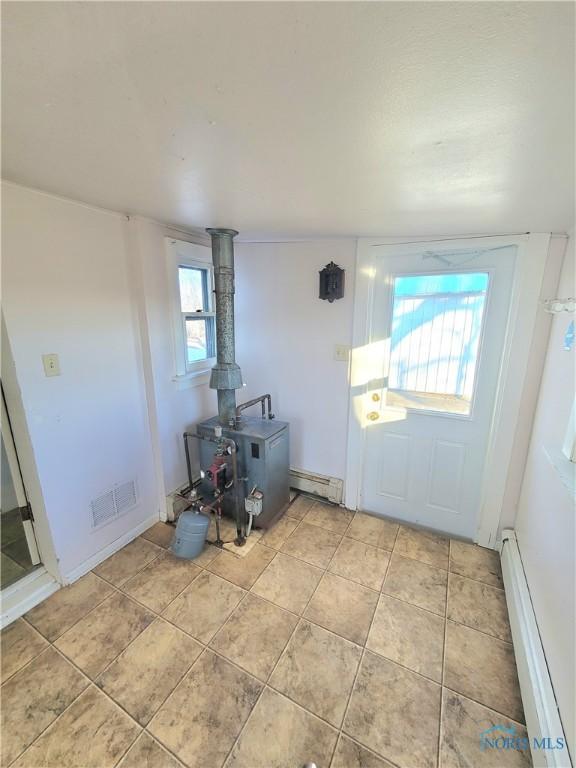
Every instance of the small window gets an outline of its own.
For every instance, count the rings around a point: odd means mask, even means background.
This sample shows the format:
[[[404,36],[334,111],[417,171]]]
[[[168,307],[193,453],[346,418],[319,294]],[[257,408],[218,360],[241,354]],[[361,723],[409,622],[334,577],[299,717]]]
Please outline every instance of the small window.
[[[215,319],[212,307],[210,284],[211,280],[211,271],[209,267],[198,267],[186,265],[179,265],[178,270],[180,297],[180,305],[185,332],[184,335],[186,347],[186,363],[187,369],[199,362],[209,360],[215,356],[215,334],[214,329]]]
[[[189,380],[191,386],[204,382],[215,362],[216,352],[215,313],[213,269],[210,249],[202,245],[166,238],[166,250],[173,324],[174,356],[174,381],[184,383]]]
[[[394,281],[390,362],[387,399],[388,405],[466,415],[470,413],[477,367],[480,341],[489,277],[488,273],[438,273],[430,275],[412,275],[396,277]]]

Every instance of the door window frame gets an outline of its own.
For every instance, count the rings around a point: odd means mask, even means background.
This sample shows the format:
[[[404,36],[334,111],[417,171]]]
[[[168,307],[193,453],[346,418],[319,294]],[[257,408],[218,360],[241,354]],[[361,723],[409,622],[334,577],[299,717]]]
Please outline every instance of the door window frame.
[[[533,358],[532,342],[545,320],[539,310],[540,293],[550,276],[546,271],[551,236],[548,232],[520,235],[502,236],[439,238],[421,237],[408,240],[404,238],[360,238],[357,243],[357,250],[352,349],[349,374],[350,387],[345,495],[345,506],[349,509],[361,509],[361,499],[365,430],[363,422],[364,402],[371,382],[363,380],[364,350],[371,340],[376,248],[394,247],[395,252],[415,253],[430,247],[445,247],[449,244],[458,249],[490,249],[516,245],[517,251],[509,313],[502,354],[482,486],[480,508],[475,542],[491,549],[500,545],[500,522],[502,518],[509,477],[514,459],[515,437],[521,418],[522,398],[529,385],[526,380]],[[488,296],[485,317],[490,309]]]
[[[410,406],[402,407],[387,403],[386,392],[382,391],[379,402],[382,408],[410,411],[411,415],[441,417],[469,421],[473,421],[475,417],[474,410],[476,399],[478,377],[477,373],[481,367],[484,357],[486,318],[490,309],[494,271],[493,267],[473,268],[460,268],[455,266],[453,269],[441,268],[437,270],[419,271],[402,270],[390,272],[391,281],[387,292],[388,310],[384,327],[386,337],[392,339],[392,329],[394,294],[394,280],[399,277],[408,277],[417,275],[475,274],[479,273],[488,274],[488,283],[486,291],[479,337],[472,396],[468,413],[462,413],[437,410],[430,408],[411,408]],[[391,353],[391,347],[387,355],[387,365],[388,369]],[[408,392],[411,390],[402,390]]]

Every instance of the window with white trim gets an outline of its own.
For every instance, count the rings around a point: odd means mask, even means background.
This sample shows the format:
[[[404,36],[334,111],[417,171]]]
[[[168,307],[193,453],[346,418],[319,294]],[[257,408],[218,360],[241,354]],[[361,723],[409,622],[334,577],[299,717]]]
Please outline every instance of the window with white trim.
[[[167,238],[168,267],[171,289],[175,366],[176,378],[189,378],[210,370],[216,360],[216,336],[213,269],[210,249],[204,246]]]
[[[184,330],[186,366],[188,370],[201,361],[205,361],[215,357],[215,317],[212,307],[211,268],[204,266],[194,266],[190,264],[178,264],[178,271],[180,306]]]

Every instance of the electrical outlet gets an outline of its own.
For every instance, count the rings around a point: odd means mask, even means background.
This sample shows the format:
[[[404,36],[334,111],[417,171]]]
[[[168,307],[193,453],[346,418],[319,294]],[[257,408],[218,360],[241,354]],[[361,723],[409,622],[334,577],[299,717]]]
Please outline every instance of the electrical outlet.
[[[347,345],[336,345],[334,351],[334,359],[337,361],[348,362],[350,351],[350,347]]]
[[[60,368],[58,355],[54,353],[42,355],[42,359],[45,375],[47,377],[52,377],[60,375]]]

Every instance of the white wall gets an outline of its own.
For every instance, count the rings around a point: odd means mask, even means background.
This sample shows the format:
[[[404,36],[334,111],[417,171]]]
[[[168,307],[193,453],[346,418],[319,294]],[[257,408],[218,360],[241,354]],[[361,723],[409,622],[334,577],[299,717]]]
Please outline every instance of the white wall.
[[[165,495],[187,482],[181,432],[216,412],[216,395],[205,383],[195,386],[176,383],[164,237],[170,237],[208,245],[208,239],[199,233],[184,233],[138,217],[126,217],[10,184],[4,184],[3,279],[3,311],[13,355],[15,373],[38,484],[36,507],[46,509],[45,535],[51,538],[58,563],[53,570],[63,580],[76,576],[105,548],[155,518],[164,506]],[[278,417],[291,422],[292,465],[309,471],[345,478],[348,388],[346,363],[334,361],[334,345],[351,343],[355,242],[342,240],[237,246],[237,355],[248,387],[238,393],[238,402],[270,390]],[[134,478],[139,482],[140,506],[115,522],[93,533],[90,526],[89,501],[113,485]],[[332,304],[318,300],[318,271],[332,259],[346,269],[346,298]],[[45,378],[40,355],[53,351],[60,356],[61,377]]]
[[[270,391],[277,418],[290,421],[291,467],[339,478],[345,477],[348,406],[348,365],[334,359],[335,344],[350,345],[352,340],[352,313],[356,240],[321,240],[304,242],[236,244],[236,310],[237,358],[247,388],[237,396],[244,400]],[[332,303],[318,299],[319,270],[332,260],[346,270],[345,297]]]
[[[157,517],[164,505],[165,495],[187,482],[181,432],[216,412],[216,397],[206,384],[191,386],[176,384],[164,237],[209,244],[203,233],[184,233],[149,220],[122,216],[6,183],[4,187],[3,276],[3,310],[14,359],[15,399],[20,397],[29,434],[29,465],[38,475],[37,507],[46,506],[45,530],[51,532],[61,575],[75,574],[99,551]],[[335,344],[352,344],[352,305],[356,244],[355,240],[323,240],[274,243],[237,243],[236,318],[237,356],[247,387],[237,395],[239,401],[270,391],[277,416],[290,422],[292,467],[345,479],[348,400],[348,365],[334,359]],[[128,515],[96,532],[91,532],[88,515],[89,501],[112,485],[135,477],[139,483],[140,505]],[[553,485],[550,466],[536,463],[532,443],[518,523],[535,505],[533,499]],[[318,299],[318,271],[332,259],[346,270],[346,297],[332,304]],[[45,378],[40,357],[45,352],[59,353],[62,369],[61,377]],[[549,494],[563,493],[556,483]],[[531,538],[526,532],[528,558]]]
[[[518,419],[514,436],[510,462],[507,472],[505,491],[503,499],[498,536],[499,540],[503,529],[513,527],[516,515],[529,448],[534,416],[536,410],[552,323],[552,316],[542,311],[538,311],[531,342],[527,372],[519,405]],[[546,268],[542,283],[539,300],[542,301],[555,295],[567,246],[567,235],[553,235],[550,240]]]
[[[173,381],[176,372],[174,359],[172,322],[164,237],[169,237],[205,245],[209,244],[209,238],[182,232],[160,225],[152,221],[136,217],[131,223],[135,230],[135,245],[142,271],[142,287],[145,306],[145,320],[149,344],[150,368],[153,404],[156,413],[158,448],[165,493],[171,493],[186,483],[187,477],[182,435],[184,430],[193,426],[199,421],[216,413],[216,393],[205,383],[194,386]]]
[[[3,187],[3,310],[29,435],[61,577],[77,574],[89,559],[123,535],[158,515],[158,493],[156,488],[133,288],[126,250],[127,218],[6,183]],[[90,501],[115,484],[136,479],[140,497],[139,505],[113,523],[92,532],[89,513]],[[41,355],[56,352],[60,357],[61,376],[50,378],[44,376]]]
[[[277,417],[291,422],[291,466],[344,479],[346,450],[348,395],[347,364],[333,360],[334,344],[351,344],[352,307],[356,241],[323,241],[236,245],[236,327],[237,357],[247,387],[237,392],[238,403],[260,394],[271,392]],[[181,232],[142,218],[135,218],[137,248],[142,269],[154,402],[157,415],[161,468],[166,494],[186,483],[186,470],[181,432],[216,412],[216,394],[204,383],[194,386],[174,382],[174,363],[171,320],[164,237],[170,237],[206,245],[210,242],[205,236]],[[346,269],[346,297],[332,304],[318,299],[318,271],[332,259]]]
[[[562,314],[554,317],[552,326],[515,525],[525,571],[565,731],[570,744],[573,760],[576,753],[575,735],[576,715],[574,703],[575,655],[576,640],[575,633],[575,501],[573,493],[562,479],[562,472],[571,473],[574,468],[561,452],[575,391],[575,351],[563,350],[564,333],[572,316]],[[556,296],[565,297],[574,296],[574,239],[571,238]]]
[[[291,466],[344,479],[346,460],[348,392],[347,364],[334,360],[334,344],[351,344],[353,283],[356,243],[351,240],[320,240],[308,242],[236,244],[236,326],[237,360],[241,367],[246,387],[236,393],[238,403],[265,392],[271,392],[277,417],[291,422]],[[216,396],[206,383],[193,386],[175,382],[171,318],[164,237],[170,237],[206,245],[210,240],[200,234],[184,233],[136,216],[132,221],[136,231],[136,247],[141,265],[154,404],[157,414],[161,469],[165,491],[169,494],[187,481],[181,432],[216,413]],[[332,304],[318,299],[318,272],[331,259],[347,270],[345,298]]]

